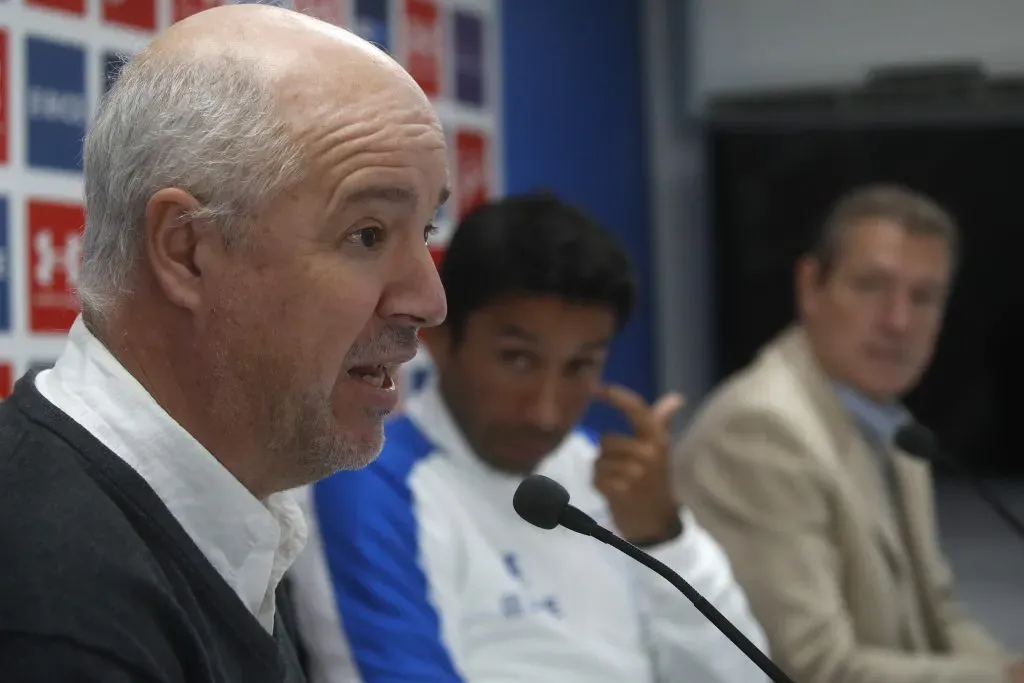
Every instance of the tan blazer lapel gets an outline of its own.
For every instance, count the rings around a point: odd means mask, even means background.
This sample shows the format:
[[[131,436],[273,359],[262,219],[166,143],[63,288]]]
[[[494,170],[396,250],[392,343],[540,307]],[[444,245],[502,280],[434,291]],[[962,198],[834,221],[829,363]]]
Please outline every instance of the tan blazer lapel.
[[[863,501],[863,512],[875,527],[877,539],[895,576],[902,579],[910,571],[909,562],[888,493],[889,489],[883,477],[878,457],[859,430],[853,419],[841,403],[833,387],[814,357],[802,326],[794,326],[783,334],[777,348],[798,374],[803,385],[809,393],[814,407],[832,440],[834,451],[838,456],[833,464],[840,468],[857,493],[856,499]]]
[[[879,455],[873,451],[863,438],[851,439],[844,463],[848,472],[855,484],[859,499],[863,501],[866,514],[870,516],[878,533],[878,539],[895,577],[906,578],[910,570],[906,545],[903,540],[898,521],[898,514],[889,495],[889,486],[884,477],[881,465],[878,461]]]
[[[907,552],[914,578],[923,621],[931,649],[938,652],[945,652],[950,650],[950,637],[937,610],[937,603],[932,594],[928,568],[930,561],[929,547],[935,542],[932,528],[934,511],[931,504],[931,480],[929,471],[923,464],[894,449],[893,456],[897,482],[903,496],[907,530]]]

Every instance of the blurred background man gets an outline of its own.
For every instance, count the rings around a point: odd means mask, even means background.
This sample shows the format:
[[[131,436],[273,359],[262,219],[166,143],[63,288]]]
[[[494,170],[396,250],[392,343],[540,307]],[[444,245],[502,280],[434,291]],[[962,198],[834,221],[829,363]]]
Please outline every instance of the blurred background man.
[[[636,286],[627,256],[615,238],[578,210],[550,196],[519,196],[481,207],[467,216],[453,238],[440,269],[450,308],[443,328],[424,335],[436,367],[436,380],[406,402],[406,414],[388,424],[385,452],[364,470],[340,474],[310,489],[309,509],[315,532],[293,575],[298,619],[310,660],[311,678],[318,683],[379,682],[399,680],[462,681],[686,681],[694,683],[752,683],[765,677],[662,577],[592,540],[560,528],[545,533],[523,522],[512,509],[512,497],[523,476],[538,470],[566,485],[575,504],[682,574],[761,648],[764,641],[720,549],[669,489],[667,422],[683,400],[673,393],[650,405],[629,389],[600,382],[610,344],[633,310]],[[623,412],[633,433],[596,435],[577,426],[582,413],[596,396]]]
[[[898,186],[867,186],[844,195],[827,218],[812,249],[795,269],[799,322],[770,343],[750,366],[724,383],[701,408],[677,449],[677,492],[725,548],[765,630],[777,661],[796,680],[817,683],[889,682],[998,683],[1024,680],[1024,667],[966,614],[952,596],[953,579],[937,540],[931,477],[929,467],[894,448],[896,431],[913,419],[900,401],[927,368],[939,333],[958,257],[958,229],[952,217],[929,198]]]

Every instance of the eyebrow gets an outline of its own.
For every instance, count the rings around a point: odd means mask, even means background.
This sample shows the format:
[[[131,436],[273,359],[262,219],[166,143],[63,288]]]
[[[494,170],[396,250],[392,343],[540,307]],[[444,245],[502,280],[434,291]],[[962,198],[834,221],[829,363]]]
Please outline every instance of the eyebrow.
[[[408,187],[391,185],[376,185],[366,187],[356,191],[346,197],[345,204],[363,204],[377,202],[406,205],[413,207],[417,204],[419,195],[416,191]],[[451,195],[451,189],[445,186],[440,193],[437,206],[443,206],[449,199]]]
[[[602,339],[600,340],[593,340],[582,345],[578,351],[582,352],[599,351],[607,349],[611,343],[611,339]]]
[[[499,337],[512,338],[535,344],[539,343],[539,339],[533,334],[514,324],[507,324],[500,329],[499,333]],[[576,353],[582,353],[602,350],[608,347],[611,343],[611,339],[601,339],[587,342],[581,345]]]
[[[533,343],[537,343],[539,341],[536,336],[513,324],[506,324],[499,330],[499,336],[502,337],[513,338]]]

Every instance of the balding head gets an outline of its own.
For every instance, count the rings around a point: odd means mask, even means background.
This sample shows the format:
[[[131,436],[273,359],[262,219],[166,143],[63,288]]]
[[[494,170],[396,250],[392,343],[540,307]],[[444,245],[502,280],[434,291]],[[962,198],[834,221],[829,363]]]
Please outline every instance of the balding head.
[[[303,14],[273,6],[257,4],[235,4],[218,7],[196,14],[173,25],[150,44],[142,54],[173,61],[213,62],[226,57],[257,65],[264,79],[277,82],[303,77],[329,83],[352,94],[382,88],[403,88],[410,94],[428,104],[420,89],[404,69],[382,50],[347,30]],[[324,78],[329,73],[337,73],[341,79]]]
[[[172,26],[125,66],[103,104],[85,142],[86,229],[80,290],[87,323],[172,415],[255,491],[266,492],[305,483],[342,467],[364,465],[381,447],[381,418],[390,410],[392,367],[414,351],[417,328],[437,324],[444,317],[444,296],[425,242],[425,231],[447,189],[446,154],[441,126],[427,97],[402,67],[373,45],[342,29],[298,13],[270,6],[245,4],[209,9]]]
[[[85,312],[95,317],[108,312],[131,291],[133,269],[143,246],[141,230],[146,203],[162,187],[181,187],[204,201],[196,216],[216,220],[226,239],[233,242],[244,236],[246,225],[277,195],[302,182],[307,169],[301,139],[305,128],[316,125],[315,111],[342,97],[354,111],[363,107],[365,97],[384,93],[417,101],[426,112],[431,105],[411,77],[388,54],[348,31],[293,11],[267,5],[241,4],[207,9],[171,26],[124,66],[85,139],[84,166],[87,222],[79,291]],[[322,97],[324,90],[335,90],[335,98]]]

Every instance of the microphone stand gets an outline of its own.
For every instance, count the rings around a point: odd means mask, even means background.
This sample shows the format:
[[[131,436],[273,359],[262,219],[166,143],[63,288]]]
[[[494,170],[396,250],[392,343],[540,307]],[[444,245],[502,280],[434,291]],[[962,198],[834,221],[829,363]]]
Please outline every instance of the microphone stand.
[[[1020,538],[1024,541],[1024,524],[1006,506],[992,490],[983,481],[979,476],[970,471],[956,460],[950,457],[944,457],[942,460],[969,480],[979,495],[990,507],[1014,532]]]
[[[747,656],[764,673],[775,683],[794,683],[789,677],[706,599],[686,581],[666,565],[634,545],[587,518],[591,523],[577,524],[567,523],[565,517],[574,517],[576,512],[585,517],[585,513],[570,505],[563,513],[562,523],[570,529],[586,534],[615,548],[647,567],[665,579],[680,591],[693,604],[695,608]]]
[[[1024,540],[1024,524],[1000,499],[984,482],[981,478],[970,470],[960,459],[944,449],[933,432],[922,424],[912,422],[899,430],[895,438],[896,447],[911,456],[933,464],[944,464],[969,480],[981,499],[1003,520],[1020,539]]]
[[[656,573],[669,582],[687,598],[701,614],[736,646],[741,652],[775,683],[794,683],[791,679],[737,628],[681,576],[666,565],[639,548],[599,524],[583,511],[569,504],[570,496],[564,487],[548,477],[533,473],[521,482],[513,498],[513,506],[518,515],[533,526],[548,530],[561,526],[577,533],[594,538],[618,550]]]

